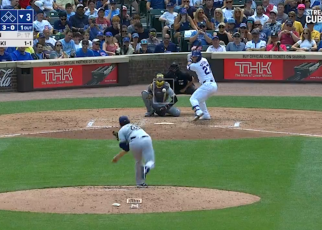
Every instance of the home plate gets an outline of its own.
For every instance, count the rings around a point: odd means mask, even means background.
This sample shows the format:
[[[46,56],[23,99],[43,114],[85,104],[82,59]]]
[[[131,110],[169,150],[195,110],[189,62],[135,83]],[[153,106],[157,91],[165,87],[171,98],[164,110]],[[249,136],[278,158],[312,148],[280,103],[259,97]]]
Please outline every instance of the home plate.
[[[163,122],[159,122],[161,123],[155,123],[153,124],[160,125],[170,125],[175,123]]]

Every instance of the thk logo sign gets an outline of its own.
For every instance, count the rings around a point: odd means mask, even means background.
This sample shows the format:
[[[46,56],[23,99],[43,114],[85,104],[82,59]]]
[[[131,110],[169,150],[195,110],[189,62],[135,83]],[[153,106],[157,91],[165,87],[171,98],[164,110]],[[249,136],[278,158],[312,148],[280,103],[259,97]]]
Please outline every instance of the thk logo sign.
[[[267,74],[271,74],[271,66],[272,62],[268,62],[265,64],[262,62],[256,62],[253,66],[253,63],[251,62],[235,62],[235,66],[239,67],[239,70],[241,74],[263,74],[263,73]]]
[[[61,68],[57,71],[56,69],[49,69],[41,70],[41,73],[45,75],[45,81],[48,82],[56,82],[58,78],[58,81],[65,81],[67,77],[68,82],[73,80],[72,71],[74,70],[71,68],[67,69]]]

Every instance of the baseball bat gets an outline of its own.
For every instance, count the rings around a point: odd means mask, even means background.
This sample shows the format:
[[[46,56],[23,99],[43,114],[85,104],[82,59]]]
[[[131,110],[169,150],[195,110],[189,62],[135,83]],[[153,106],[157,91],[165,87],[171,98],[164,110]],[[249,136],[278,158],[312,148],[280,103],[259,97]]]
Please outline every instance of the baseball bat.
[[[127,152],[123,150],[115,156],[114,157],[112,160],[112,163],[117,163],[119,159],[123,157]]]

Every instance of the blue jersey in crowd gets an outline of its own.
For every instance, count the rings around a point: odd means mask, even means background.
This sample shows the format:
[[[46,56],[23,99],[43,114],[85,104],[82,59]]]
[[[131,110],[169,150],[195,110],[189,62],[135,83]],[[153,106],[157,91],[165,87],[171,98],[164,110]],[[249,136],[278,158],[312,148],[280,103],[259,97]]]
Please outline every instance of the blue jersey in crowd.
[[[4,52],[4,54],[2,55],[0,55],[0,62],[11,61],[12,61],[12,58],[8,52]]]
[[[12,60],[14,61],[18,61],[33,60],[33,59],[30,53],[26,52],[22,53],[20,51],[16,50],[12,53]]]
[[[89,49],[88,48],[86,53],[85,54],[82,48],[78,48],[80,49],[77,49],[76,53],[76,57],[93,57],[94,55],[93,51]]]
[[[70,55],[70,54],[72,50],[76,50],[75,44],[73,40],[70,40],[68,43],[64,40],[66,39],[60,39],[62,40],[58,40],[62,43],[63,47],[63,51],[67,53],[66,54]]]
[[[96,56],[108,56],[108,55],[104,50],[100,49],[99,51],[92,50],[95,57]]]

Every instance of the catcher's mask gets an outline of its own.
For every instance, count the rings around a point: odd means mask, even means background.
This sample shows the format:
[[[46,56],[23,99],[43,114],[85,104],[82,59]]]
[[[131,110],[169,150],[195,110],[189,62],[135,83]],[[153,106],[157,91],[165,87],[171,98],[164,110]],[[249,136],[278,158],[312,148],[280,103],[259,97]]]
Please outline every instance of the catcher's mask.
[[[177,72],[179,69],[179,67],[177,63],[175,62],[173,62],[170,66],[169,70],[173,72]]]
[[[164,84],[164,75],[160,73],[159,72],[156,76],[156,84],[157,88],[161,88]]]

